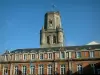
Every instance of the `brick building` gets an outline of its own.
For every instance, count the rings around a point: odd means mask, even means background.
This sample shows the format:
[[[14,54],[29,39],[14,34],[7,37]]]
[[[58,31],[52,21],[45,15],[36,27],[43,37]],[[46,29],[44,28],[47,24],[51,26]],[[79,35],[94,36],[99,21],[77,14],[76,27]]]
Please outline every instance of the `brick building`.
[[[61,17],[59,12],[48,12],[45,14],[45,18],[44,25],[40,31],[40,44],[41,48],[22,49],[18,49],[11,51],[7,51],[3,54],[0,57],[0,75],[5,75],[6,73],[9,75],[57,75],[68,75],[85,74],[100,74],[100,44],[91,45],[75,46],[69,46],[65,47],[64,44],[64,38],[63,29],[61,23]]]

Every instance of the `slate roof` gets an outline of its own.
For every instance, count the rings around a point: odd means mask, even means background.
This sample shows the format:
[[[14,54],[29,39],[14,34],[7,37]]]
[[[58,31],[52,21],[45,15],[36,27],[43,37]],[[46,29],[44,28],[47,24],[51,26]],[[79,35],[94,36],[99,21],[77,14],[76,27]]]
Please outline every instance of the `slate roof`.
[[[80,50],[84,49],[88,50],[95,49],[100,49],[100,44],[96,45],[90,45],[76,46],[71,46],[63,47],[59,47],[45,48],[33,48],[21,49],[17,49],[10,52],[11,53],[23,53],[23,52],[27,53],[36,52],[41,52],[39,51],[44,52],[53,51],[66,50]]]

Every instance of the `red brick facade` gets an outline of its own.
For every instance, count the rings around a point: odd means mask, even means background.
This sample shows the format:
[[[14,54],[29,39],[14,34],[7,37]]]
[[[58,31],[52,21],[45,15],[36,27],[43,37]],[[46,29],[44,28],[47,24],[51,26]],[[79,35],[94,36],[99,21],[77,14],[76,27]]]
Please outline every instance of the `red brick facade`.
[[[72,50],[68,51],[65,50],[61,51],[49,52],[50,53],[52,53],[52,59],[48,59],[48,58],[48,52],[47,52],[42,52],[44,56],[42,57],[44,57],[41,61],[40,58],[40,54],[38,53],[35,54],[35,58],[34,60],[31,60],[31,56],[32,53],[27,53],[27,60],[20,60],[23,59],[24,58],[23,54],[25,53],[22,54],[23,57],[20,56],[20,54],[18,55],[22,58],[19,58],[19,60],[15,60],[16,55],[15,53],[10,55],[12,55],[11,59],[13,60],[11,60],[5,61],[5,60],[1,62],[0,71],[1,74],[0,75],[5,75],[3,74],[4,72],[4,67],[7,63],[8,65],[8,74],[10,75],[14,75],[15,71],[15,68],[13,68],[17,65],[18,67],[18,71],[19,69],[20,73],[19,75],[23,74],[22,73],[22,67],[25,66],[27,67],[27,72],[26,70],[27,75],[30,74],[30,59],[31,61],[31,64],[35,65],[35,74],[38,74],[39,72],[39,65],[42,64],[43,66],[43,71],[45,72],[42,72],[46,75],[48,74],[48,67],[47,67],[50,63],[52,66],[52,73],[53,75],[55,71],[60,75],[61,73],[61,65],[64,64],[65,66],[65,75],[67,75],[71,74],[76,75],[78,73],[77,70],[77,65],[82,65],[82,73],[85,74],[93,74],[94,72],[91,66],[91,64],[99,65],[97,66],[95,66],[95,74],[97,74],[97,69],[100,69],[100,67],[97,67],[100,65],[100,50],[78,50],[74,51],[76,50]],[[77,54],[75,53],[80,52],[81,55],[80,58],[77,58]],[[93,56],[94,54],[94,57],[90,57],[90,52],[92,51],[94,52]],[[65,55],[63,59],[61,57],[61,52],[64,52]],[[69,54],[70,53],[72,54]],[[67,55],[68,54],[70,55]],[[69,58],[70,57],[72,58]]]

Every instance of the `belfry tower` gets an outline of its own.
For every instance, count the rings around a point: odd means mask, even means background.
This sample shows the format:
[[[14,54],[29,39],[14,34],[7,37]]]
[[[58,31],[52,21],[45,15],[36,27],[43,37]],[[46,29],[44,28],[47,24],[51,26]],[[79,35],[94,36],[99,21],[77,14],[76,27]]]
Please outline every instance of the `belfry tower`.
[[[55,47],[60,47],[64,46],[64,37],[63,30],[61,22],[61,17],[59,11],[50,11],[52,12],[47,12],[45,15],[44,21],[44,25],[40,31],[40,44],[41,48]]]

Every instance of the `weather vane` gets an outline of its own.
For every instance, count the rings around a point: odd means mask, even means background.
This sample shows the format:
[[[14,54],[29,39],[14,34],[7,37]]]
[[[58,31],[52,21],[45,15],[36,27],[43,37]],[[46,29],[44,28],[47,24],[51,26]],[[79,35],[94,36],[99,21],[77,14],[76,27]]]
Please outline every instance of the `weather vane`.
[[[54,11],[56,7],[56,5],[52,4],[52,10]]]

